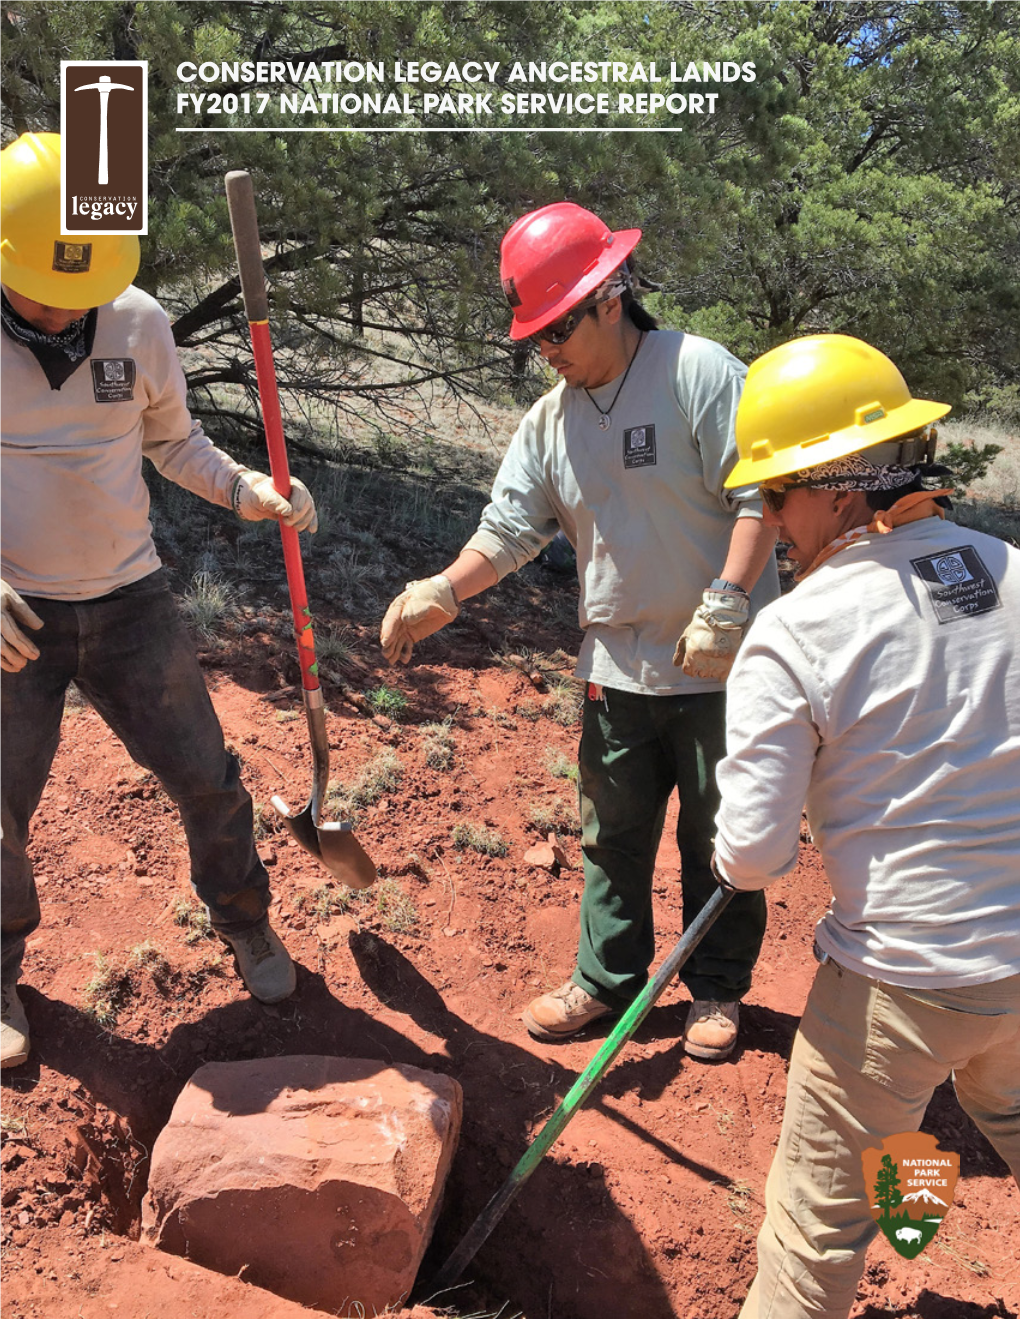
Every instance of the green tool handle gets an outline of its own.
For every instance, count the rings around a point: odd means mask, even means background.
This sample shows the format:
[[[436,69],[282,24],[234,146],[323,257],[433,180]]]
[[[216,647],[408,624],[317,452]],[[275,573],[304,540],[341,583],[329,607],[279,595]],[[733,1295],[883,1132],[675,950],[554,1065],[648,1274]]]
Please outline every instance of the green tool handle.
[[[661,965],[656,975],[626,1010],[609,1036],[530,1145],[501,1188],[493,1197],[430,1284],[429,1291],[432,1295],[452,1285],[457,1280],[496,1226],[513,1200],[577,1111],[582,1106],[624,1046],[632,1036],[669,983],[688,959],[709,928],[734,896],[734,891],[718,888]]]

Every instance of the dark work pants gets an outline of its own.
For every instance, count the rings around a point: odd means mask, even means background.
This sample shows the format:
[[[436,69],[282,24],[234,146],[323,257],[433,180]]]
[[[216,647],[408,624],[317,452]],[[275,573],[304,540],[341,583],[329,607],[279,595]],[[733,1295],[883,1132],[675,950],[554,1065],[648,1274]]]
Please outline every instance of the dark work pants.
[[[217,929],[234,934],[258,923],[271,902],[268,877],[254,847],[252,800],[241,783],[237,759],[228,752],[190,640],[167,585],[163,569],[93,602],[71,603],[25,597],[45,625],[30,635],[42,654],[18,673],[2,673],[2,980],[7,985],[18,978],[26,939],[41,921],[38,895],[26,849],[31,818],[38,804],[57,749],[66,690],[73,679],[125,745],[133,760],[153,773],[180,810],[190,850],[192,883]]]
[[[725,750],[725,693],[655,696],[605,689],[603,699],[585,698],[579,759],[582,838],[585,876],[578,961],[573,980],[605,1003],[624,1008],[645,986],[655,949],[651,883],[668,800],[675,787],[679,790],[680,811],[676,837],[680,853],[684,928],[689,926],[718,887],[711,870],[715,815],[720,801],[714,771]],[[693,998],[732,1001],[746,995],[765,931],[766,909],[763,893],[738,894],[705,936],[680,975]]]

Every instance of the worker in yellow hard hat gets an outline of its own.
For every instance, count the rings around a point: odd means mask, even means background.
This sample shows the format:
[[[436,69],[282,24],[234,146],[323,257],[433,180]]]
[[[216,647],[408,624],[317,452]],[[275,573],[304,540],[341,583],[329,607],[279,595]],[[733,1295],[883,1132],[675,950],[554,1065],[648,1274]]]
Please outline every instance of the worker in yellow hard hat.
[[[39,902],[27,849],[29,826],[56,753],[65,692],[73,680],[141,763],[154,772],[181,811],[191,853],[192,881],[216,928],[234,949],[240,973],[254,996],[271,1003],[291,993],[295,984],[294,964],[265,919],[270,897],[267,875],[254,847],[252,803],[240,780],[237,758],[228,753],[189,638],[175,606],[151,536],[142,461],[146,457],[169,479],[246,519],[274,518],[314,531],[315,503],[298,481],[288,502],[278,495],[267,475],[244,468],[212,444],[187,410],[186,387],[167,316],[153,298],[131,284],[140,263],[136,236],[69,236],[60,229],[60,137],[49,133],[26,133],[0,152],[0,368],[3,388],[2,577],[0,584],[0,649],[3,759],[2,1067],[16,1066],[29,1055],[29,1026],[17,988],[26,941],[40,921]]]
[[[950,408],[912,396],[901,374],[883,352],[847,335],[818,335],[784,344],[752,364],[736,419],[739,460],[729,481],[760,483],[766,514],[799,567],[796,589],[761,611],[737,659],[728,685],[727,754],[720,766],[715,868],[721,882],[742,893],[759,891],[795,867],[803,806],[833,890],[832,904],[815,931],[818,970],[793,1048],[783,1129],[766,1187],[766,1218],[758,1239],[758,1271],[741,1314],[746,1317],[836,1317],[850,1314],[879,1204],[861,1158],[893,1136],[916,1133],[934,1089],[953,1074],[960,1103],[1013,1171],[1020,1176],[1020,669],[1020,552],[1002,541],[948,522],[948,470],[934,462],[935,424]],[[893,1219],[885,1223],[892,1240],[920,1249],[934,1232],[930,1219]]]

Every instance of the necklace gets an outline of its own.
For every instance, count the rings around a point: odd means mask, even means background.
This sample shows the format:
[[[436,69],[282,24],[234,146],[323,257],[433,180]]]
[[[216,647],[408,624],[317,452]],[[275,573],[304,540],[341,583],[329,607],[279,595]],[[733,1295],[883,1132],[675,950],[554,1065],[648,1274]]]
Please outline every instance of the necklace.
[[[584,386],[584,392],[600,414],[598,424],[601,431],[608,431],[611,425],[611,413],[621,393],[644,338],[644,332],[642,332],[638,340],[620,384],[608,408],[604,410],[599,406],[588,389]]]

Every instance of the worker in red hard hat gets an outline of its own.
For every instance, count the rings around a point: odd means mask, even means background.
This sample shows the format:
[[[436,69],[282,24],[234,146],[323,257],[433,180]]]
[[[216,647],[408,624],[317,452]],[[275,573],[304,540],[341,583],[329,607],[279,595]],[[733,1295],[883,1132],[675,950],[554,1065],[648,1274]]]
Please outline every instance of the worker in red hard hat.
[[[660,329],[644,305],[628,260],[642,233],[634,228],[614,232],[594,213],[564,201],[529,213],[515,223],[503,239],[501,278],[513,315],[511,338],[531,340],[561,381],[530,409],[514,435],[475,534],[444,573],[412,583],[390,604],[380,636],[387,659],[407,663],[414,644],[455,619],[463,602],[534,559],[561,529],[576,552],[583,640],[576,672],[587,684],[579,757],[584,886],[578,959],[570,980],[529,1004],[522,1016],[530,1033],[541,1040],[561,1040],[626,1007],[644,987],[654,951],[651,883],[668,800],[678,788],[684,922],[688,926],[717,888],[711,869],[713,818],[718,802],[714,768],[724,751],[724,683],[752,610],[778,596],[774,529],[765,526],[756,487],[728,491],[724,485],[737,460],[733,423],[747,370],[722,346],[692,334]],[[684,979],[693,999],[685,1025],[685,1049],[698,1058],[723,1059],[736,1043],[739,1001],[747,992],[764,931],[765,906],[760,894],[736,897],[686,965]]]

